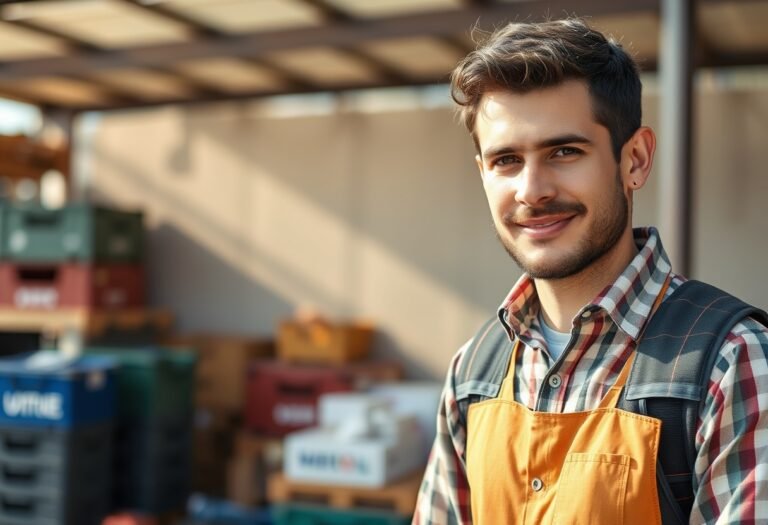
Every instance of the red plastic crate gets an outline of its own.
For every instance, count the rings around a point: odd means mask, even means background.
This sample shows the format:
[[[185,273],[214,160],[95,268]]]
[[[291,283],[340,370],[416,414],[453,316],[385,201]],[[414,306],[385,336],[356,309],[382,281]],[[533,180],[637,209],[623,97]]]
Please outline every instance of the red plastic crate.
[[[401,366],[393,363],[371,362],[341,366],[327,366],[295,365],[272,361],[259,361],[251,364],[247,381],[245,411],[245,424],[248,429],[265,435],[281,437],[290,432],[315,425],[317,421],[317,408],[319,397],[325,393],[351,391],[357,389],[372,381],[389,381],[401,379]]]
[[[49,310],[68,307],[110,309],[144,306],[145,301],[145,279],[143,267],[139,265],[93,265],[73,263],[50,265],[2,263],[0,267],[0,305],[19,309],[34,310]]]

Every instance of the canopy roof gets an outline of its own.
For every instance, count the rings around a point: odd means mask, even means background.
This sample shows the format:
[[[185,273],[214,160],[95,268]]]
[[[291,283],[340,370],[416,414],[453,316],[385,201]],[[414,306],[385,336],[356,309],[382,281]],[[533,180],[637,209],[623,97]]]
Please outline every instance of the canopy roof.
[[[446,82],[448,71],[474,46],[469,31],[472,26],[488,30],[509,20],[537,20],[575,14],[589,17],[594,25],[616,36],[635,54],[644,69],[654,70],[659,58],[660,0],[270,0],[48,0],[0,2],[0,95],[51,109],[92,110],[130,107],[372,87],[418,85]],[[695,47],[698,67],[768,64],[768,0],[701,0],[697,6]]]

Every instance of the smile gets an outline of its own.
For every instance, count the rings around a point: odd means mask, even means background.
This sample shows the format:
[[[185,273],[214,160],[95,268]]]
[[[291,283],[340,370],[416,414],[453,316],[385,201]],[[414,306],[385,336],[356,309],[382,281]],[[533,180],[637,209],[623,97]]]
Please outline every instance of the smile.
[[[564,217],[542,217],[515,223],[527,237],[536,240],[542,240],[551,238],[556,236],[569,225],[574,216],[568,216]]]

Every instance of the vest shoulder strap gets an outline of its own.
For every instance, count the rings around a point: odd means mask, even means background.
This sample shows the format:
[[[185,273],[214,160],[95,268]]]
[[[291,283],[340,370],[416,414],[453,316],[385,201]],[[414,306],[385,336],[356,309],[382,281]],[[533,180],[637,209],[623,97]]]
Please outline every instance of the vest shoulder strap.
[[[661,420],[662,424],[657,473],[663,524],[687,523],[694,499],[692,480],[695,460],[695,435],[700,406],[706,396],[709,379],[720,350],[734,325],[750,316],[768,326],[767,314],[710,285],[692,280],[681,284],[661,305],[651,320],[640,342],[634,364],[619,407],[636,413],[646,414]]]
[[[497,397],[511,358],[512,346],[509,336],[497,317],[493,317],[485,323],[475,336],[466,350],[454,379],[456,399],[460,402],[468,399],[489,398]],[[460,409],[467,406],[460,403]],[[466,414],[461,414],[463,422]]]

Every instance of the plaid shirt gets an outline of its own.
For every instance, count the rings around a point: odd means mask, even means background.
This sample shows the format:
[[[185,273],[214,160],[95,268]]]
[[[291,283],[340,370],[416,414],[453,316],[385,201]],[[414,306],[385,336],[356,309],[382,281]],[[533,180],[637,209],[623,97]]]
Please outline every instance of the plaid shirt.
[[[573,321],[572,336],[561,358],[553,362],[537,323],[539,306],[534,282],[524,274],[502,304],[501,309],[510,327],[522,342],[515,380],[515,400],[533,409],[548,412],[574,412],[594,409],[614,382],[648,319],[653,303],[668,275],[672,278],[667,297],[685,280],[674,275],[656,230],[649,228],[633,231],[639,252],[615,282],[579,311]],[[700,413],[696,436],[697,455],[694,479],[695,500],[689,523],[756,523],[768,516],[768,330],[750,318],[734,327],[721,350],[710,379],[708,395]],[[466,428],[461,425],[452,385],[468,343],[458,351],[450,366],[437,419],[437,434],[421,488],[413,521],[414,525],[471,524],[470,494],[465,465]],[[543,390],[548,395],[539,395],[541,385],[550,367],[562,377],[562,388]]]

